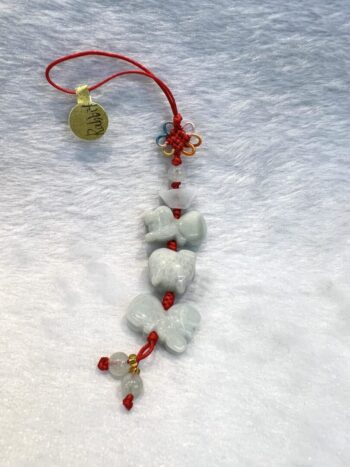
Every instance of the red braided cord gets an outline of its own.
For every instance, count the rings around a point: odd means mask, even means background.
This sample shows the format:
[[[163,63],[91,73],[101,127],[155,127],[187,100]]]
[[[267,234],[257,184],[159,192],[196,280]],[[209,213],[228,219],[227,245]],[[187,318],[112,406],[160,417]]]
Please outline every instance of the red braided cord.
[[[120,72],[113,74],[99,82],[93,85],[88,87],[88,91],[93,91],[111,80],[120,76],[131,74],[136,74],[145,76],[154,80],[164,93],[168,100],[174,115],[174,126],[179,127],[182,118],[180,114],[178,114],[177,105],[174,96],[167,85],[143,65],[129,57],[117,53],[95,50],[86,50],[88,51],[79,52],[67,55],[59,58],[51,62],[47,67],[45,71],[45,75],[48,82],[55,88],[63,92],[70,94],[76,94],[75,90],[63,87],[54,82],[50,76],[51,70],[60,63],[81,57],[93,55],[113,58],[130,63],[143,71],[129,70]]]
[[[147,340],[147,342],[139,351],[136,357],[137,362],[138,362],[148,357],[153,351],[157,343],[158,339],[158,334],[154,331],[153,331],[148,335]]]
[[[177,166],[182,164],[181,156],[175,152],[171,162],[174,166]]]
[[[163,307],[166,311],[173,306],[175,299],[175,293],[171,291],[166,291],[163,297],[162,302]],[[169,240],[167,243],[167,248],[168,248],[174,251],[177,251],[177,242],[174,238],[173,240]],[[179,189],[182,182],[178,181],[173,181],[171,184],[171,188],[174,189]],[[181,209],[172,209],[174,217],[178,219],[179,218],[181,217]],[[174,126],[175,124],[175,116],[174,118]]]
[[[175,296],[174,292],[170,291],[166,291],[164,295],[162,301],[163,308],[167,311],[173,304],[175,300]]]
[[[181,209],[175,208],[173,209],[172,209],[174,217],[177,219],[179,219],[181,216]]]
[[[177,251],[177,244],[176,240],[171,240],[167,242],[167,248],[173,250],[173,251]]]

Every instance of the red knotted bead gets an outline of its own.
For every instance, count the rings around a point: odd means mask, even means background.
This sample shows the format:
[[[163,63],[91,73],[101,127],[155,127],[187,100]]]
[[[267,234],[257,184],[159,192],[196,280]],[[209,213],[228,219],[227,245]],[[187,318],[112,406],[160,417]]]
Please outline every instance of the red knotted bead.
[[[133,405],[134,396],[132,394],[128,394],[123,400],[123,404],[125,408],[129,411],[132,409]]]
[[[97,367],[98,365],[99,370],[104,371],[108,371],[109,367],[109,358],[107,357],[101,357],[101,359],[99,361]]]
[[[167,291],[164,295],[163,299],[162,300],[162,304],[164,309],[167,310],[172,306],[175,300],[175,295],[173,292],[169,291]]]

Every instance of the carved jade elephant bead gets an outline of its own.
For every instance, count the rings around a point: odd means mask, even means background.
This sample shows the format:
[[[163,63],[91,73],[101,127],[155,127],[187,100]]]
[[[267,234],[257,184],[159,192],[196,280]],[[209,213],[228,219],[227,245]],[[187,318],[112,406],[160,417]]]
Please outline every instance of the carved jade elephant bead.
[[[147,242],[162,241],[167,241],[175,238],[177,242],[181,247],[187,243],[196,246],[202,242],[206,235],[207,227],[203,215],[196,211],[192,211],[188,212],[178,219],[175,219],[171,210],[166,206],[161,206],[156,209],[146,212],[143,217],[148,232],[145,237]]]
[[[195,272],[195,268],[196,254],[188,250],[175,251],[165,248],[161,248],[154,251],[149,258],[149,269],[151,282],[153,286],[163,290],[175,291],[180,294],[184,293],[187,287],[193,279]]]
[[[187,348],[187,343],[192,337],[195,330],[199,325],[200,321],[200,315],[196,309],[190,304],[178,304],[173,306],[167,311],[164,310],[162,305],[158,298],[150,294],[141,294],[134,299],[129,305],[126,317],[129,327],[136,332],[141,332],[147,334],[152,331],[156,331],[160,340],[165,346],[168,351],[177,354],[181,353]]]

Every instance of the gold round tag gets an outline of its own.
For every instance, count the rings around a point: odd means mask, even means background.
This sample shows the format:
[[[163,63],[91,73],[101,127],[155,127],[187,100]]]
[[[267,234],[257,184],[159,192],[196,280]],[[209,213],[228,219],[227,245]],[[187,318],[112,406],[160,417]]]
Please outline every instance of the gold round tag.
[[[69,115],[69,124],[74,134],[80,138],[86,140],[95,140],[103,136],[107,129],[108,125],[108,117],[102,106],[94,102],[90,102],[86,104],[78,104],[74,106]]]

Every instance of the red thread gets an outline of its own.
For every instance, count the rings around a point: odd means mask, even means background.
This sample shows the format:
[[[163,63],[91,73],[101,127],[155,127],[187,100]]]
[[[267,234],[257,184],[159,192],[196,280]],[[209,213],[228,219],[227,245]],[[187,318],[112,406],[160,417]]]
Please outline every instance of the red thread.
[[[173,166],[178,166],[182,164],[181,155],[180,156],[181,151],[175,151],[174,155],[171,162]]]
[[[173,120],[174,128],[179,129],[181,128],[181,124],[182,118],[181,114],[177,113],[174,117]]]
[[[174,292],[170,291],[166,291],[164,295],[162,300],[162,304],[164,309],[167,310],[172,306],[175,300],[175,296]]]
[[[51,62],[47,67],[45,71],[45,76],[48,82],[56,89],[69,94],[76,94],[75,90],[63,87],[54,82],[50,76],[51,70],[56,66],[61,63],[81,57],[93,55],[113,58],[119,60],[125,61],[140,69],[138,70],[129,70],[118,72],[109,76],[101,81],[91,86],[88,86],[88,90],[91,91],[95,90],[109,81],[115,78],[126,75],[133,74],[145,76],[152,79],[161,89],[167,98],[174,115],[174,129],[181,130],[181,122],[182,118],[177,109],[177,105],[174,97],[168,86],[160,79],[144,66],[135,60],[123,55],[111,52],[95,50],[86,50],[88,51],[79,52],[67,55],[59,58]]]
[[[104,371],[108,371],[109,367],[109,358],[107,357],[101,357],[101,359],[99,361],[97,367],[98,365],[99,370]]]
[[[147,342],[139,351],[136,357],[137,362],[138,362],[148,357],[153,351],[157,343],[158,339],[158,334],[154,331],[153,331],[148,335],[147,340]]]
[[[134,396],[130,393],[123,399],[123,404],[125,408],[129,411],[132,409],[133,405]]]
[[[176,240],[171,240],[167,242],[167,248],[173,250],[173,251],[177,251],[177,244]]]
[[[177,219],[179,219],[181,216],[181,209],[175,208],[173,209],[172,209],[174,217]]]

